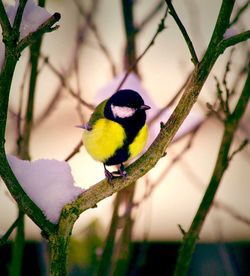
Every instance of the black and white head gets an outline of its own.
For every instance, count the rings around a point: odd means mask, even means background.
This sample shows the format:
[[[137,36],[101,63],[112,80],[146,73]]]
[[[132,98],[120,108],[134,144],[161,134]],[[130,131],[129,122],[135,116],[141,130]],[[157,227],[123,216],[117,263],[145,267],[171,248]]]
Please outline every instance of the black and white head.
[[[118,122],[122,124],[125,124],[132,121],[136,120],[143,121],[143,125],[145,123],[146,117],[146,110],[150,109],[150,107],[144,104],[144,102],[141,96],[136,92],[132,90],[126,89],[124,90],[120,90],[110,97],[108,101],[107,102],[104,113],[107,118]]]

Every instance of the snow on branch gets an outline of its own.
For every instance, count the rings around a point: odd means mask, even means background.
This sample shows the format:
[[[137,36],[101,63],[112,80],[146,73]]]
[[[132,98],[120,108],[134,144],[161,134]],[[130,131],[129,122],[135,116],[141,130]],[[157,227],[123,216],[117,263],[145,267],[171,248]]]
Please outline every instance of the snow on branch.
[[[52,17],[52,16],[45,8],[39,7],[39,6],[35,4],[33,0],[28,0],[25,6],[19,30],[20,35],[19,37],[19,41],[23,40],[26,37],[31,33],[34,33],[41,25]],[[10,25],[10,28],[12,28],[14,23],[17,12],[19,5],[19,1],[15,1],[15,5],[11,5],[5,4],[4,6],[6,14],[7,14]],[[5,46],[3,42],[2,32],[2,28],[0,24],[0,69],[1,69],[4,61],[5,51]]]
[[[82,188],[74,186],[74,180],[72,176],[70,167],[67,162],[55,160],[41,159],[32,162],[21,160],[14,156],[8,154],[8,162],[23,189],[36,205],[42,210],[45,215],[52,223],[56,224],[60,218],[61,211],[65,204],[73,202],[84,190]]]

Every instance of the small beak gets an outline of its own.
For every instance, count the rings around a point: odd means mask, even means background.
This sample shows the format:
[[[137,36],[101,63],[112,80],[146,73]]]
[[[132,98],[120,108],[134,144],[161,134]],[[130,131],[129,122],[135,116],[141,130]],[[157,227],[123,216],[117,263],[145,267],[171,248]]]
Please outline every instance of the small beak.
[[[147,110],[151,108],[151,107],[147,105],[143,105],[139,108],[142,110]]]

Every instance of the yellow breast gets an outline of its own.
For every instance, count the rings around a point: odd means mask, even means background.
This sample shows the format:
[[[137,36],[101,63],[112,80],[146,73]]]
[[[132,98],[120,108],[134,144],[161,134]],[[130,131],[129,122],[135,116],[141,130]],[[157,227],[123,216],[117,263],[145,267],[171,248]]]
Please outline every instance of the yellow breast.
[[[128,159],[131,159],[137,156],[143,149],[147,141],[148,133],[148,128],[146,124],[145,124],[139,132],[137,136],[135,137],[134,141],[130,144],[129,148],[130,158]]]
[[[92,131],[84,131],[83,136],[83,142],[87,151],[95,160],[103,162],[113,155],[117,149],[121,147],[126,136],[123,128],[117,123],[107,119],[103,118],[98,120],[97,120],[93,127]]]

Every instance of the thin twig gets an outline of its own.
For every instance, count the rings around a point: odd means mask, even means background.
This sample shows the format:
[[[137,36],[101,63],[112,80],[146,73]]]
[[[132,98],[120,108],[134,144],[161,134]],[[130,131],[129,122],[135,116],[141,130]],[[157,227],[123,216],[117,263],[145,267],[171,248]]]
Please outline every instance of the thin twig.
[[[169,172],[176,163],[182,159],[185,154],[191,147],[197,134],[200,129],[205,123],[207,121],[208,117],[204,121],[189,134],[190,135],[188,140],[186,144],[180,153],[179,153],[173,158],[171,162],[164,170],[160,175],[149,187],[141,200],[136,202],[133,204],[137,207],[152,194],[155,189],[157,188],[164,178]]]
[[[53,15],[46,21],[35,31],[30,33],[24,38],[18,42],[16,49],[17,53],[19,53],[20,54],[25,48],[33,43],[44,34],[44,33],[49,32],[56,30],[59,26],[57,25],[53,27],[54,24],[60,20],[61,16],[59,13],[56,13]]]
[[[153,8],[145,17],[140,24],[136,26],[136,33],[137,33],[141,32],[150,21],[156,16],[163,6],[164,4],[164,0],[160,0],[157,4],[154,4]]]
[[[16,64],[22,50],[29,45],[46,32],[51,30],[52,24],[59,20],[59,14],[57,14],[47,21],[38,28],[37,33],[36,31],[22,40],[17,44],[16,37],[11,33],[4,33],[6,44],[5,43],[6,48],[4,64],[0,76],[0,115],[0,157],[1,161],[0,172],[2,178],[6,184],[10,192],[22,210],[25,212],[47,233],[53,232],[55,230],[55,226],[49,221],[37,206],[27,195],[22,188],[11,169],[7,159],[5,148],[4,146],[5,142],[5,133],[9,100],[9,96],[11,84]],[[2,21],[1,8],[4,8],[0,0],[0,16]]]
[[[172,98],[163,108],[159,110],[149,122],[148,124],[150,125],[156,121],[165,111],[173,105],[181,94],[188,83],[190,79],[192,73],[189,73],[181,86]]]
[[[2,246],[8,241],[9,237],[15,228],[17,227],[20,217],[18,216],[11,226],[10,227],[6,232],[0,239],[0,247]]]
[[[21,125],[22,119],[22,110],[23,106],[24,88],[25,84],[28,74],[30,68],[30,64],[28,61],[24,72],[23,79],[23,80],[20,87],[20,96],[18,109],[17,118],[17,152],[19,156],[20,154],[20,144],[22,137]]]
[[[239,70],[239,71],[236,75],[236,77],[233,84],[232,83],[231,94],[234,95],[240,81],[245,74],[247,74],[250,67],[250,50],[248,49],[246,53],[246,55],[244,59],[245,60],[246,60],[245,64]]]
[[[113,77],[114,76],[116,76],[117,72],[116,66],[112,56],[110,52],[103,42],[101,38],[101,36],[96,26],[92,21],[90,24],[90,26],[92,31],[95,36],[97,43],[99,47],[102,51],[104,55],[108,61],[110,65]]]
[[[33,126],[33,118],[34,106],[36,90],[38,75],[38,66],[40,51],[42,43],[42,37],[39,37],[30,47],[30,56],[29,61],[31,68],[29,84],[29,91],[26,108],[26,112],[23,132],[20,138],[20,154],[21,158],[25,160],[29,160],[30,158],[30,149],[29,151],[30,143],[30,139]]]
[[[34,128],[35,128],[39,127],[42,122],[43,122],[45,118],[49,118],[52,112],[55,111],[56,108],[59,103],[60,97],[62,92],[62,88],[60,87],[59,87],[54,94],[50,102],[46,108],[40,116],[34,123]]]
[[[227,213],[228,215],[244,224],[249,227],[250,227],[250,218],[246,217],[241,214],[236,210],[232,207],[227,204],[220,199],[219,200],[215,199],[214,198],[213,205],[214,207],[223,211]],[[192,178],[192,182],[191,182],[195,188],[197,188],[198,191],[204,190],[205,184],[203,186],[203,180],[200,179],[197,175],[195,171],[196,170],[193,170],[187,162],[182,159],[179,160],[180,165],[182,165],[184,171]]]
[[[82,140],[78,142],[78,143],[73,150],[73,151],[63,160],[67,162],[68,161],[76,154],[79,152],[82,145]]]
[[[196,54],[193,44],[185,28],[177,14],[175,10],[173,5],[172,4],[171,0],[166,0],[167,5],[168,5],[170,15],[171,14],[179,28],[186,42],[190,52],[192,58],[191,59],[191,60],[194,64],[195,65],[199,63],[199,61]]]
[[[117,72],[116,68],[115,63],[111,54],[107,47],[105,45],[98,30],[98,29],[94,23],[90,14],[86,13],[83,8],[79,1],[80,0],[74,0],[75,5],[77,6],[78,10],[82,16],[86,21],[86,22],[90,28],[94,35],[96,39],[98,45],[104,55],[108,61],[111,67],[111,69],[113,76],[115,76]],[[94,3],[93,4],[96,8],[97,3]],[[94,1],[92,2],[96,2],[98,1]]]
[[[217,95],[218,101],[219,99],[219,104],[220,106],[218,111],[217,112],[221,111],[225,114],[229,114],[225,101],[223,97],[223,92],[221,88],[220,83],[216,76],[214,78],[216,82]]]
[[[7,36],[11,34],[12,30],[11,24],[10,23],[6,12],[2,1],[0,1],[0,22],[3,32],[3,40],[4,42],[7,37]]]
[[[223,77],[222,82],[224,86],[225,90],[225,106],[227,114],[230,114],[230,108],[229,103],[230,97],[232,93],[230,93],[230,91],[228,87],[227,81],[227,77],[230,71],[231,65],[233,54],[235,48],[232,48],[230,52],[229,58],[225,68],[224,76]]]
[[[195,247],[197,241],[201,230],[207,215],[212,204],[213,200],[222,178],[229,165],[229,160],[228,158],[229,150],[233,141],[234,134],[238,126],[240,120],[245,110],[250,97],[249,88],[250,90],[250,70],[240,97],[233,113],[228,115],[225,121],[224,126],[224,131],[215,167],[207,189],[190,227],[188,231],[184,237],[183,243],[180,250],[174,275],[186,275],[188,271],[189,266]]]
[[[87,107],[91,110],[93,110],[95,106],[87,102],[81,98],[74,91],[70,86],[65,78],[63,74],[61,74],[53,64],[48,61],[50,60],[46,57],[42,56],[43,59],[54,74],[57,75],[60,80],[63,87],[67,88],[70,94],[75,98],[82,104]]]
[[[213,105],[209,104],[211,103],[206,103],[206,105],[211,114],[215,115],[216,118],[222,123],[224,123],[224,119],[219,112],[219,111],[214,109]]]
[[[235,16],[230,23],[229,27],[230,25],[230,27],[236,24],[240,18],[243,13],[247,10],[250,3],[250,1],[249,0],[239,8]]]
[[[247,217],[241,214],[236,210],[229,205],[228,205],[220,200],[214,200],[213,205],[216,208],[222,210],[235,219],[240,222],[244,224],[249,227],[250,227],[250,218]]]
[[[133,163],[127,167],[127,171],[128,175],[125,180],[120,178],[112,180],[113,186],[111,186],[105,179],[92,186],[82,194],[72,203],[65,206],[62,212],[58,227],[64,227],[65,222],[68,226],[66,230],[71,229],[78,215],[95,205],[96,203],[118,191],[125,188],[144,175],[161,159],[181,124],[188,114],[196,101],[203,86],[210,72],[220,53],[215,51],[219,42],[223,39],[223,35],[227,27],[234,3],[230,0],[224,0],[222,4],[209,46],[199,66],[195,68],[182,96],[174,111],[167,122],[162,128],[158,136],[145,153]]]
[[[218,46],[218,50],[222,53],[223,53],[225,49],[241,42],[245,41],[250,38],[250,30],[249,30],[247,31],[246,31],[231,37],[227,39],[221,41],[221,42]]]
[[[21,24],[23,14],[27,1],[28,0],[20,0],[19,3],[17,10],[16,15],[14,19],[13,28],[13,32],[16,32],[18,35],[17,39],[19,39],[19,31]]]
[[[228,158],[228,162],[232,161],[232,160],[234,156],[245,148],[245,146],[247,146],[249,141],[247,140],[249,139],[245,139],[239,146],[236,150],[234,150],[230,156]]]
[[[88,20],[93,20],[91,19],[94,15],[95,10],[96,12],[96,6],[98,5],[95,5],[97,1],[93,1],[91,2],[92,4],[90,10],[87,15],[86,19],[86,23],[82,23],[78,28],[78,32],[76,36],[75,43],[75,49],[71,52],[73,52],[73,55],[71,59],[67,68],[63,70],[63,75],[65,83],[68,78],[72,75],[74,68],[74,63],[75,59],[79,59],[80,54],[80,50],[82,46],[85,41],[86,34],[88,27]],[[44,120],[44,119],[48,118],[50,114],[54,111],[56,106],[59,102],[60,97],[65,86],[62,82],[61,80],[60,82],[56,89],[53,97],[48,105],[41,115],[39,117],[35,123],[35,127],[38,127]],[[43,64],[46,65],[48,60],[48,56],[47,59],[43,54]]]
[[[80,84],[80,79],[79,60],[77,59],[75,59],[74,65],[75,69],[76,83],[76,85],[77,93],[76,93],[78,97],[77,102],[77,106],[76,108],[78,116],[81,122],[82,121],[84,120],[84,115],[82,111],[82,105],[80,100],[78,99],[82,99],[82,90]]]
[[[145,49],[141,54],[134,62],[129,68],[126,73],[122,80],[116,89],[117,92],[122,86],[128,77],[131,72],[132,72],[135,67],[144,56],[147,52],[154,44],[157,37],[165,28],[165,21],[167,17],[168,13],[168,9],[166,9],[166,11],[158,26],[157,30],[153,37],[146,48]]]

